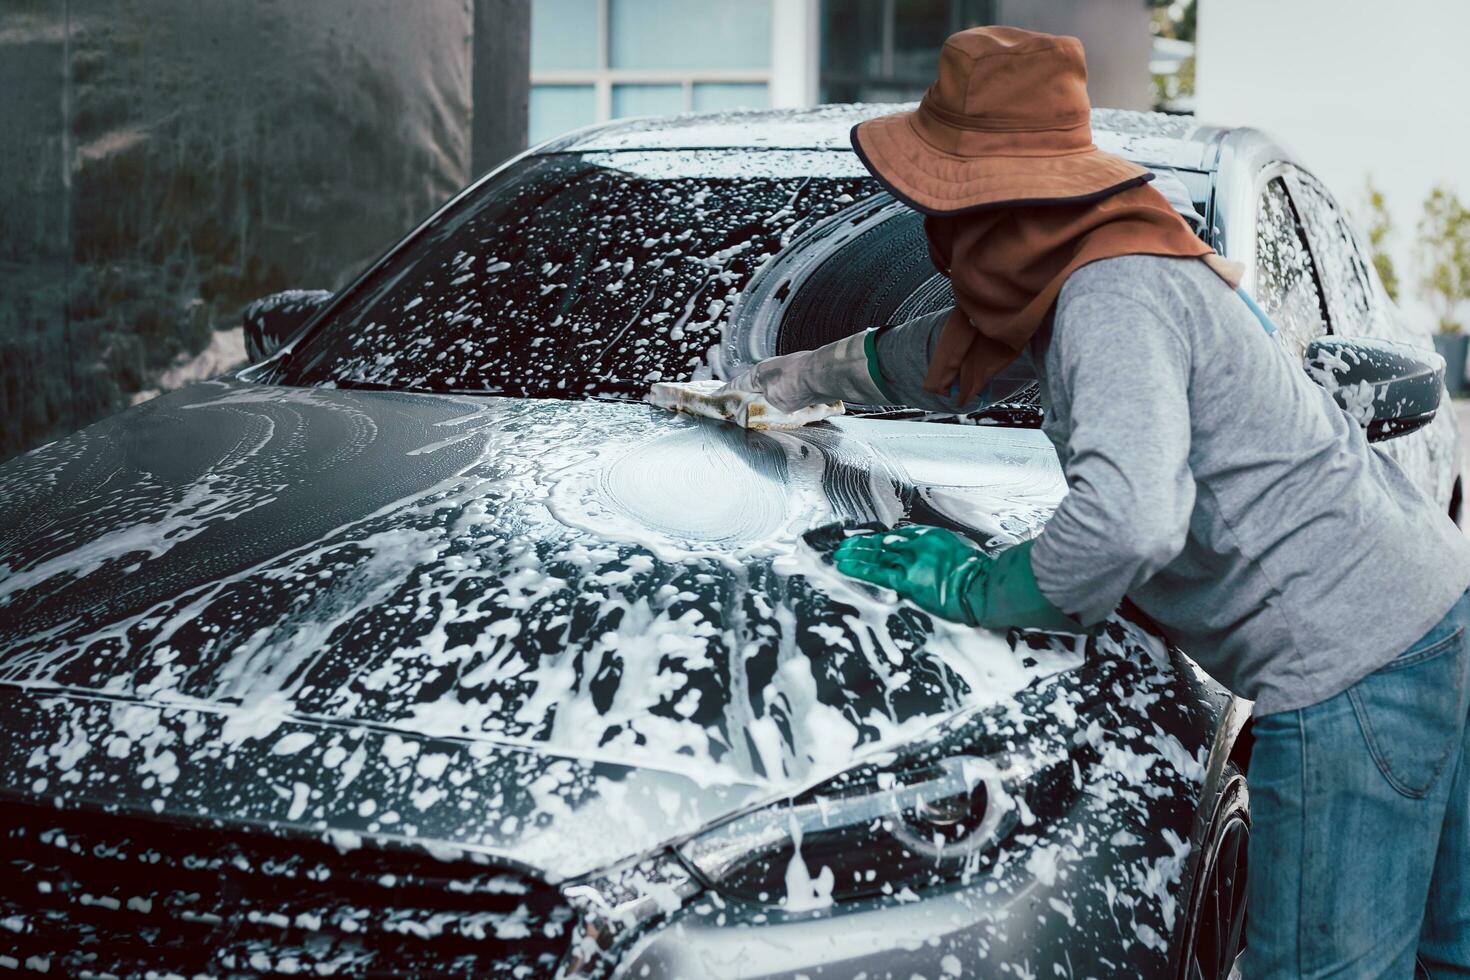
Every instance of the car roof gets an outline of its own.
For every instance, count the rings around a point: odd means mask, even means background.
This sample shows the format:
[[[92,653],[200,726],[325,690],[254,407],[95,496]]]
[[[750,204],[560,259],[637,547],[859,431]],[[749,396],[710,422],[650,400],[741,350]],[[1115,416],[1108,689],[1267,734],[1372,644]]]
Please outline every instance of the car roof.
[[[915,108],[916,103],[890,104],[834,104],[805,109],[706,112],[670,116],[629,118],[584,128],[537,147],[535,153],[709,149],[849,150],[849,132],[853,125],[870,118]],[[1092,113],[1094,141],[1098,147],[1144,165],[1209,172],[1217,166],[1219,144],[1227,131],[1200,123],[1192,117],[1151,112],[1097,108]]]

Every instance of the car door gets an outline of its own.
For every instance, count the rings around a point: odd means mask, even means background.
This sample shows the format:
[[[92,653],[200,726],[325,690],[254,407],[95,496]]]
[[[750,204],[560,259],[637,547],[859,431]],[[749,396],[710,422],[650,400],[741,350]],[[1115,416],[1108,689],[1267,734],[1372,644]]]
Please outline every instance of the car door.
[[[1268,182],[1261,214],[1280,208],[1279,198],[1284,190],[1300,241],[1305,243],[1326,332],[1346,337],[1364,337],[1399,342],[1425,349],[1433,349],[1428,331],[1416,330],[1396,310],[1371,268],[1343,211],[1320,181],[1299,167],[1282,165],[1278,174]],[[1418,486],[1449,510],[1458,473],[1457,435],[1453,411],[1441,411],[1433,423],[1423,429],[1377,445],[1409,472]],[[1306,319],[1288,305],[1284,308],[1287,318]],[[1300,297],[1298,305],[1309,308],[1309,300]],[[1258,257],[1267,253],[1258,245]],[[1308,291],[1304,285],[1297,286],[1301,293]],[[1286,271],[1296,273],[1288,262]]]
[[[1331,332],[1331,321],[1320,278],[1309,247],[1305,229],[1287,185],[1287,167],[1275,165],[1262,172],[1256,204],[1255,280],[1256,300],[1278,326],[1276,337],[1297,360],[1302,359],[1309,342]]]
[[[1323,298],[1336,334],[1356,336],[1368,336],[1401,341],[1410,340],[1388,322],[1379,323],[1378,311],[1373,303],[1368,265],[1361,256],[1349,223],[1325,187],[1311,175],[1296,167],[1286,166],[1282,176],[1304,231],[1324,293]]]

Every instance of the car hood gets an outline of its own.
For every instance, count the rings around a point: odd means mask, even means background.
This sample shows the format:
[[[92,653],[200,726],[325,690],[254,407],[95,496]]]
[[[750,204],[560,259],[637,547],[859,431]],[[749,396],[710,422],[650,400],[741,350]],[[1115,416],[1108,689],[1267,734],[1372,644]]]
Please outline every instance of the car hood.
[[[939,622],[835,575],[798,535],[828,521],[953,520],[1000,544],[1033,534],[1064,491],[1055,456],[1039,432],[846,418],[788,433],[751,433],[637,405],[272,387],[230,379],[189,386],[0,466],[0,729],[0,791],[7,795],[303,829],[348,844],[372,836],[477,851],[558,879],[600,868],[903,745],[942,721],[1004,700],[1037,679],[1081,662],[1069,648],[1018,655],[1002,636]]]

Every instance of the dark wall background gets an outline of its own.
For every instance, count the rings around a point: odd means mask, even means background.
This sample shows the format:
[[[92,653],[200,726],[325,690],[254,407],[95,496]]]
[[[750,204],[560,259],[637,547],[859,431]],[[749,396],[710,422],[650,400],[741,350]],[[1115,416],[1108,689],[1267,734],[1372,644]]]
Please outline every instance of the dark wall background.
[[[6,458],[145,398],[206,349],[214,364],[238,355],[238,313],[244,302],[287,287],[338,287],[478,173],[524,146],[529,23],[527,0],[8,0],[0,8],[0,458]]]

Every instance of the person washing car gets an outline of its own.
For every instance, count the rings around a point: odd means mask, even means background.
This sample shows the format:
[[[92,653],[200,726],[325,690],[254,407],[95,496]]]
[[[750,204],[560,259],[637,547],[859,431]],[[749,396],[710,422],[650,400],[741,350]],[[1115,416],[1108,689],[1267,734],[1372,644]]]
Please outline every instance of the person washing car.
[[[1239,268],[1213,253],[1148,183],[1149,172],[1092,146],[1083,49],[1078,40],[1006,28],[979,28],[952,35],[943,46],[938,77],[917,108],[855,126],[851,142],[865,165],[894,196],[924,214],[932,259],[952,283],[956,307],[887,329],[867,330],[816,350],[765,359],[728,383],[726,392],[758,396],[785,412],[838,399],[960,413],[981,407],[1019,366],[1033,371],[1070,490],[1039,537],[993,556],[947,528],[914,526],[849,538],[835,554],[841,572],[894,590],[933,614],[975,626],[1084,631],[1105,619],[1126,596],[1222,683],[1257,704],[1249,777],[1253,801],[1248,976],[1411,976],[1418,957],[1434,976],[1470,975],[1470,660],[1464,631],[1470,622],[1470,542],[1301,368],[1291,364],[1235,291]]]

